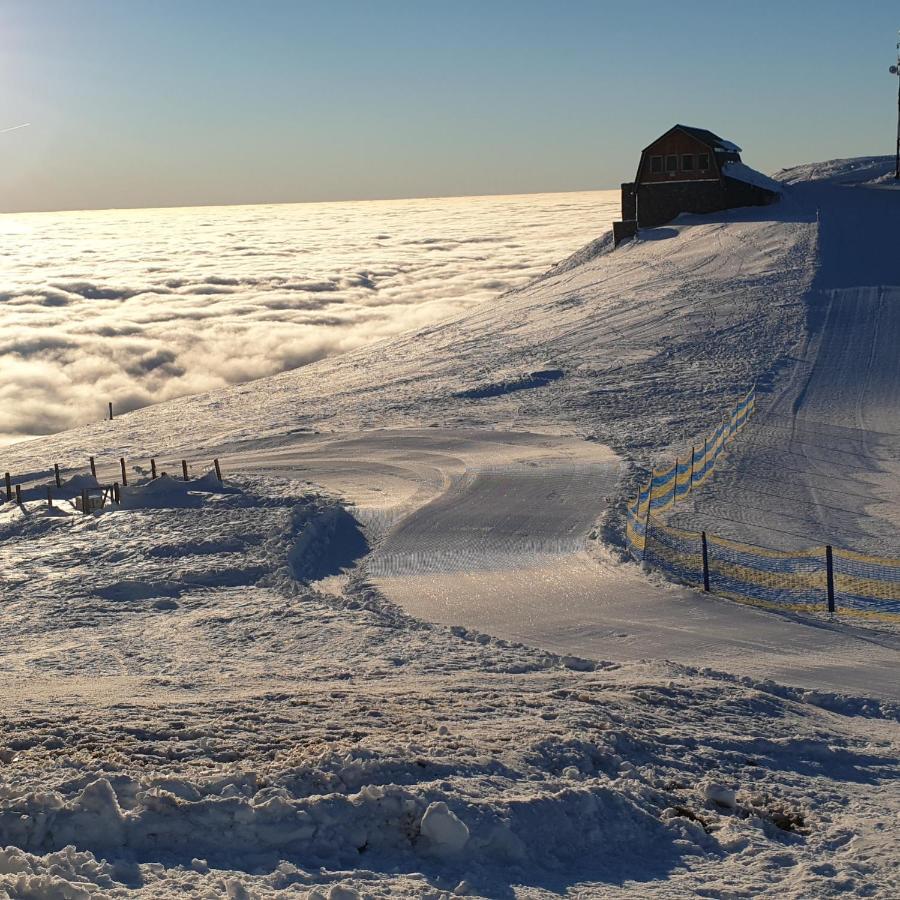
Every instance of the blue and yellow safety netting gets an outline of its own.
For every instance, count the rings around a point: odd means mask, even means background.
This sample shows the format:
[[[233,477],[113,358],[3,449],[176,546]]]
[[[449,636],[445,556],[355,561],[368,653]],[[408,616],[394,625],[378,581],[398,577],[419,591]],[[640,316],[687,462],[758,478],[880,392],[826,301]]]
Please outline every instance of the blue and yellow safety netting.
[[[755,393],[751,389],[700,449],[696,447],[666,468],[652,471],[650,478],[627,508],[626,543],[633,556],[685,583],[703,587],[703,534],[669,526],[656,517],[706,480],[732,437],[741,429],[755,408]],[[827,609],[828,592],[827,555],[825,545],[797,551],[773,550],[706,534],[707,564],[710,591],[739,601],[776,608],[796,610]],[[832,551],[832,588],[836,611],[854,616],[900,620],[900,559],[886,558],[834,547]]]

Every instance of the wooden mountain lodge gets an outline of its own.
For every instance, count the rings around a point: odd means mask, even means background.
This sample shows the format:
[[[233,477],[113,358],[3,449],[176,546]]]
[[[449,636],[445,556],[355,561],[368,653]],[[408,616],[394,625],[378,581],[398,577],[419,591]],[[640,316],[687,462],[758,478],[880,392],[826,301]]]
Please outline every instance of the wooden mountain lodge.
[[[671,221],[682,213],[708,213],[738,207],[765,205],[779,199],[780,184],[742,164],[741,148],[708,130],[676,124],[643,150],[635,181],[622,184],[622,220],[614,223],[614,244],[634,236],[640,227],[654,227]]]

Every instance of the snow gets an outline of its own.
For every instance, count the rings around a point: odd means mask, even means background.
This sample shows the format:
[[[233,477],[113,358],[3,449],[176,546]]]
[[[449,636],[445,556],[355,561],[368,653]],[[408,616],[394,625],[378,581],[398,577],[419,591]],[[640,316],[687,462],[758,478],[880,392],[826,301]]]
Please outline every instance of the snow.
[[[438,801],[430,804],[422,817],[420,824],[420,833],[429,843],[430,848],[440,856],[450,856],[460,853],[464,848],[469,839],[470,834],[467,826],[450,810],[445,802]]]
[[[740,162],[727,162],[722,169],[722,174],[727,177],[780,194],[784,191],[783,185],[777,181]]]
[[[602,238],[525,287],[458,317],[288,374],[159,405],[6,451],[5,465],[24,489],[25,505],[0,507],[0,678],[0,897],[480,897],[892,896],[897,882],[898,635],[823,617],[775,614],[686,590],[624,561],[618,552],[623,504],[649,463],[669,459],[714,425],[727,405],[756,381],[760,409],[716,477],[676,514],[722,524],[729,509],[746,511],[734,528],[771,539],[799,503],[773,473],[794,468],[793,487],[817,499],[798,534],[886,543],[896,506],[895,294],[900,278],[891,248],[894,192],[845,183],[858,164],[829,166],[827,181],[797,181],[776,206],[680,218],[614,251]],[[46,514],[44,489],[59,461],[66,479],[83,477],[89,455],[97,457],[99,482],[116,480],[122,454],[130,469],[122,505],[91,514]],[[854,458],[845,515],[829,517],[824,489],[839,476],[842,448]],[[771,491],[753,491],[753,442],[764,444]],[[170,474],[189,458],[192,478],[146,479],[148,456]],[[209,472],[214,457],[223,462],[224,485]],[[841,427],[853,440],[826,440]]]

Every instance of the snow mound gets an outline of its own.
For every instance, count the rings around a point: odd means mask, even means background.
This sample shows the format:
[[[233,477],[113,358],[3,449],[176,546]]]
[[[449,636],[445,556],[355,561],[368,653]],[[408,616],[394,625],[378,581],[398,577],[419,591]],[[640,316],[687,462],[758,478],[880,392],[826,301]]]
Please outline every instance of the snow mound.
[[[893,180],[895,158],[891,156],[874,156],[831,160],[805,164],[787,168],[775,173],[774,178],[785,184],[794,184],[808,182],[827,182],[833,184],[858,185],[884,183]]]
[[[164,474],[157,478],[121,488],[121,507],[125,509],[195,507],[203,503],[204,499],[216,494],[234,493],[235,489],[227,487],[219,481],[213,470],[199,478],[187,481]]]

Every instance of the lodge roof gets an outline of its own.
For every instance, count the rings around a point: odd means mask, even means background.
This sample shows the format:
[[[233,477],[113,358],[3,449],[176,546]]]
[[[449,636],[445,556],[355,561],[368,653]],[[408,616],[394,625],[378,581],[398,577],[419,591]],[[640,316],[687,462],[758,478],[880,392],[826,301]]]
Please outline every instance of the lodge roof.
[[[714,133],[709,130],[680,124],[676,124],[660,138],[677,129],[684,131],[705,144],[713,150],[723,152],[741,152],[741,148],[732,142],[725,139]]]

